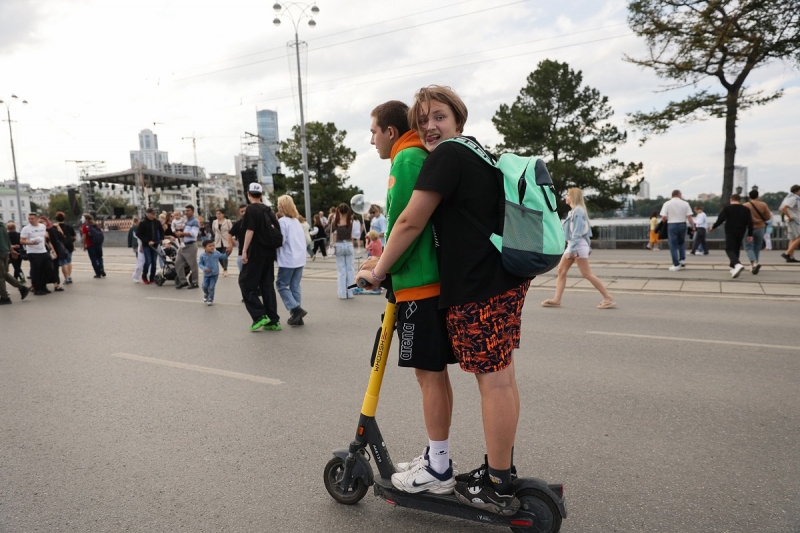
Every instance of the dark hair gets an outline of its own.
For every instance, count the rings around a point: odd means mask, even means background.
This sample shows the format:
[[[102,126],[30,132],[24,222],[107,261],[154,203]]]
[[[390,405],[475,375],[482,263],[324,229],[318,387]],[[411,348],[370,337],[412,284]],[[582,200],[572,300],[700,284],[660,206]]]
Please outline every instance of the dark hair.
[[[242,204],[238,206],[238,209],[247,208],[247,204]]]
[[[66,218],[64,213],[59,211],[59,212],[56,213],[55,217],[56,221],[60,222],[64,222]]]
[[[673,198],[678,196],[681,195],[681,191],[676,189],[677,190],[673,190],[671,195]]]
[[[154,208],[150,207],[149,206],[146,210],[146,213],[155,214],[156,212]]]
[[[703,211],[704,209],[703,205],[701,204],[699,204],[695,206],[695,210],[699,209],[699,210]]]
[[[730,196],[730,200],[736,201],[739,202],[741,201],[741,196],[738,194],[735,193]]]
[[[656,210],[651,213],[650,218],[656,217],[656,219],[659,215],[661,213],[657,210]]]
[[[797,193],[798,190],[800,190],[800,185],[794,185],[790,188],[790,192],[795,193]]]
[[[223,209],[221,208],[219,208],[214,211],[217,213],[223,213],[221,214],[225,215],[225,213]]]
[[[214,243],[214,241],[209,239],[202,241],[202,243],[203,248],[204,248],[209,245],[213,245]]]
[[[185,207],[185,209],[192,209],[190,210],[195,211],[195,209],[193,205],[189,204],[188,203]]]
[[[380,105],[373,109],[371,116],[375,118],[377,124],[384,133],[389,126],[395,127],[401,136],[410,130],[408,119],[408,106],[403,102],[396,100],[391,100]]]
[[[248,191],[248,194],[254,198],[261,198],[262,194],[261,192],[252,191]]]
[[[752,189],[748,194],[749,198],[754,200],[758,198],[759,196],[758,190],[756,189]]]

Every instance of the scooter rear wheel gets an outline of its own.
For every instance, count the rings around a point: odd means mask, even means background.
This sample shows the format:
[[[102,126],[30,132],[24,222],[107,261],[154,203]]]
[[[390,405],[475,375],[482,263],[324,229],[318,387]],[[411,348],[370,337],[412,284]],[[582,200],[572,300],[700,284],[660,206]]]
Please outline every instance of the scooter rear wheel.
[[[559,531],[562,523],[562,518],[553,501],[541,491],[534,489],[523,489],[515,494],[520,501],[520,511],[514,516],[520,518],[532,515],[533,523],[530,527],[518,528],[512,527],[511,531],[515,533],[555,533]]]
[[[353,479],[352,490],[346,491],[339,485],[345,469],[344,460],[338,457],[334,457],[326,465],[324,471],[324,485],[329,494],[338,502],[347,505],[353,505],[360,501],[366,494],[369,487],[361,478]]]

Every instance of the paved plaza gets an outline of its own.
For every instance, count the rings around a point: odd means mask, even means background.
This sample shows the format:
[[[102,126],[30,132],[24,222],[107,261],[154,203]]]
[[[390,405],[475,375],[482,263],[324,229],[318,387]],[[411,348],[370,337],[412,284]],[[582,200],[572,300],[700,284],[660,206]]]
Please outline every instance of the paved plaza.
[[[229,278],[220,278],[214,307],[204,306],[201,292],[133,284],[131,250],[108,248],[105,252],[107,279],[94,280],[85,254],[76,253],[75,282],[62,293],[25,299],[0,310],[0,531],[375,532],[490,532],[498,529],[390,506],[369,493],[356,507],[339,506],[324,490],[321,473],[333,450],[352,441],[369,372],[369,356],[385,299],[369,295],[342,302],[336,296],[334,259],[308,262],[302,287],[306,326],[275,332],[248,332],[250,320],[241,303],[234,264]],[[515,358],[522,404],[515,459],[521,474],[565,483],[569,515],[562,532],[800,532],[800,267],[784,263],[776,250],[765,255],[761,272],[731,280],[723,251],[689,259],[686,271],[669,272],[669,251],[596,250],[591,265],[619,302],[616,310],[595,309],[602,297],[572,270],[561,308],[541,308],[538,303],[553,295],[554,276],[534,279],[523,313],[522,345]],[[387,370],[377,417],[395,462],[415,457],[426,443],[419,392],[413,372],[391,365]],[[462,471],[478,465],[484,454],[479,398],[474,378],[452,367],[455,408],[451,450]]]

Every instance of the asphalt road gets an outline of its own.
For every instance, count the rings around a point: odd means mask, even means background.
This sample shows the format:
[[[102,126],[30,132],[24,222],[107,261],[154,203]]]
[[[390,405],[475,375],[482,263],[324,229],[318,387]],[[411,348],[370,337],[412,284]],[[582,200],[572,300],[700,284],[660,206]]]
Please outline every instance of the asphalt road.
[[[124,268],[96,281],[82,265],[65,293],[18,300],[0,311],[0,532],[65,531],[473,532],[502,530],[394,507],[369,494],[352,508],[335,503],[323,488],[322,471],[333,450],[352,440],[369,371],[369,354],[385,300],[371,295],[341,302],[331,281],[307,281],[303,283],[306,326],[277,332],[248,332],[249,318],[240,302],[235,277],[219,280],[215,307],[202,305],[200,292],[132,284]],[[532,289],[524,309],[522,346],[515,357],[523,409],[517,438],[516,463],[521,474],[565,483],[569,514],[564,532],[800,532],[800,352],[797,301],[685,298],[675,295],[620,294],[618,310],[599,311],[597,293],[568,291],[559,310],[537,306],[553,289]],[[412,373],[393,365],[388,368],[377,418],[395,461],[415,457],[426,443],[418,389]],[[478,465],[484,454],[478,394],[474,379],[455,368],[451,371],[456,401],[451,452],[463,471]]]

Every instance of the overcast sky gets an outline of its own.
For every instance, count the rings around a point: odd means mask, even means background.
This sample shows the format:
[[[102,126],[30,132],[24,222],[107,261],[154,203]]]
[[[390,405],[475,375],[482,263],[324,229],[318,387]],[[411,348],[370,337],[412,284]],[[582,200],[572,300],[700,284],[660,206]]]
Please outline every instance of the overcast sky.
[[[288,19],[279,27],[273,26],[272,0],[237,0],[0,0],[0,100],[15,94],[30,104],[11,106],[19,178],[37,188],[77,182],[76,166],[65,160],[104,160],[107,173],[130,168],[129,151],[138,149],[138,131],[149,127],[159,136],[159,148],[169,152],[170,162],[193,163],[192,141],[181,138],[196,136],[198,164],[210,172],[232,172],[244,131],[256,132],[256,109],[277,109],[282,140],[299,120],[292,87],[286,44],[294,35]],[[417,88],[434,83],[453,86],[470,108],[465,132],[490,145],[502,141],[490,120],[502,102],[511,104],[541,59],[564,61],[584,74],[584,83],[607,95],[615,113],[614,122],[625,129],[625,113],[656,108],[679,95],[656,93],[663,81],[622,59],[623,54],[642,57],[646,48],[626,27],[626,0],[568,0],[560,2],[505,0],[378,1],[320,0],[316,29],[301,23],[299,37],[308,42],[308,89],[307,120],[331,121],[347,132],[346,144],[359,155],[349,171],[351,183],[363,187],[369,200],[383,202],[388,166],[369,144],[370,110],[390,98],[409,102]],[[739,115],[736,164],[749,167],[749,181],[765,191],[781,191],[800,181],[800,74],[787,63],[776,63],[750,74],[749,85],[755,89],[786,88],[783,99]],[[630,130],[628,144],[617,152],[621,161],[642,161],[653,197],[680,187],[688,197],[721,190],[725,122],[719,119],[677,128],[640,148]],[[0,128],[0,179],[14,179],[7,123]]]

